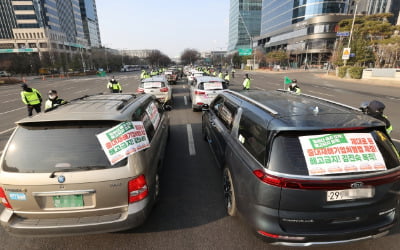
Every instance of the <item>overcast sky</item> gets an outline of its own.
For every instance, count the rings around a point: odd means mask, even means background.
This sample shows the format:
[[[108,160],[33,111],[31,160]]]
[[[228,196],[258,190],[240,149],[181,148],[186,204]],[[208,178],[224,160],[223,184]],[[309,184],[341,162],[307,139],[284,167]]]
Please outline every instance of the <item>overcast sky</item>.
[[[220,50],[226,50],[228,43],[229,17],[229,0],[96,0],[97,12],[99,21],[102,44],[113,49],[157,49],[172,58],[180,56],[184,49],[188,48],[195,49],[199,51]]]

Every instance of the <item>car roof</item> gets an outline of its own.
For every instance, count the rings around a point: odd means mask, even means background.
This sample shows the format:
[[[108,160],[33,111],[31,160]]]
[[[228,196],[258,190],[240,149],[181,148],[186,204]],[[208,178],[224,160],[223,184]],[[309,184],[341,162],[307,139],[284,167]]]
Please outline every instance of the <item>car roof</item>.
[[[203,82],[209,82],[214,81],[223,82],[223,79],[222,79],[218,77],[208,76],[198,76],[200,77],[196,77],[196,80],[198,83]]]
[[[266,121],[271,121],[270,128],[278,130],[303,130],[326,129],[345,128],[368,127],[373,127],[384,126],[383,122],[364,114],[357,108],[329,100],[309,95],[299,94],[284,90],[267,91],[255,90],[236,92],[227,90],[223,94],[230,95],[241,101],[245,100],[247,104],[256,106],[270,114],[270,116],[263,115]]]
[[[61,105],[54,109],[48,112],[42,113],[32,117],[25,118],[16,122],[19,125],[26,125],[32,123],[66,121],[102,121],[100,120],[109,121],[125,121],[131,119],[132,112],[127,112],[137,107],[142,103],[149,98],[154,98],[152,95],[146,94],[136,96],[135,94],[96,94],[98,95],[85,96],[68,102],[68,103]]]

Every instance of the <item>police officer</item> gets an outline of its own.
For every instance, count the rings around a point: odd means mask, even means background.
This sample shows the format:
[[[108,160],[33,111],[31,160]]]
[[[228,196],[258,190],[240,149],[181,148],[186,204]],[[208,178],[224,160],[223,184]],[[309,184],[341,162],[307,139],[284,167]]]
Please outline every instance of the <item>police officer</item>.
[[[122,93],[122,88],[119,82],[113,77],[108,83],[107,86],[108,89],[110,89],[110,92],[113,93]]]
[[[223,78],[223,73],[220,71],[218,75],[219,78],[223,79],[224,77]]]
[[[383,114],[384,108],[385,110],[385,105],[381,102],[376,100],[372,100],[368,105],[366,110],[367,114],[371,116],[384,122],[385,122],[386,126],[387,133],[390,134],[393,129],[393,128],[387,116]]]
[[[50,90],[48,93],[48,100],[46,100],[45,105],[45,112],[49,111],[59,105],[67,103],[66,102],[66,101],[58,97],[58,94],[56,90]]]
[[[251,81],[247,73],[246,73],[244,77],[244,80],[242,86],[243,84],[243,90],[248,90],[250,89]]]
[[[301,92],[301,90],[297,84],[297,80],[295,79],[293,79],[292,82],[289,87],[289,91],[294,92],[298,94],[302,93]]]
[[[226,71],[224,79],[227,84],[231,83],[230,82],[230,77],[228,71]]]
[[[37,89],[31,88],[26,84],[25,83],[21,85],[23,91],[20,93],[23,103],[27,105],[28,115],[30,117],[32,116],[32,112],[34,108],[37,113],[41,113],[41,108],[42,98],[40,93]]]

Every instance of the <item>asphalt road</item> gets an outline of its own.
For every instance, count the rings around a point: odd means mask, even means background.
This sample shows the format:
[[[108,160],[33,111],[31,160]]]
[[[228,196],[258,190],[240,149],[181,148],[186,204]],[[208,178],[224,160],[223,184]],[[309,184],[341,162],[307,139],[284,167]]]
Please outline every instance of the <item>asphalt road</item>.
[[[174,107],[170,114],[170,137],[161,179],[161,187],[160,200],[147,221],[139,228],[123,232],[93,235],[47,238],[22,238],[9,235],[0,227],[0,249],[291,249],[284,247],[271,246],[260,240],[240,218],[227,216],[224,210],[221,176],[206,142],[201,137],[201,112],[192,112],[188,96],[188,89],[185,81],[180,81],[177,85],[173,85]],[[250,73],[252,80],[252,88],[269,89],[283,88],[283,79],[285,75],[298,80],[303,93],[315,95],[341,102],[357,107],[362,101],[374,99],[382,100],[387,106],[387,112],[394,126],[393,135],[400,139],[400,111],[396,109],[400,103],[400,87],[386,86],[362,85],[318,77],[312,73],[295,72],[274,74],[258,73]],[[107,79],[93,76],[84,78],[34,80],[27,82],[30,86],[38,89],[45,98],[48,90],[53,89],[58,90],[60,97],[69,100],[88,94],[106,92]],[[26,116],[26,110],[19,97],[20,89],[18,85],[0,86],[0,148],[3,148],[17,120]],[[339,246],[342,250],[353,249],[397,249],[400,244],[400,236],[396,233],[384,238]],[[121,82],[124,92],[134,92],[139,82],[137,73],[116,73],[116,77]],[[230,88],[240,89],[244,73],[239,70]],[[337,246],[313,248],[316,249],[337,249]]]

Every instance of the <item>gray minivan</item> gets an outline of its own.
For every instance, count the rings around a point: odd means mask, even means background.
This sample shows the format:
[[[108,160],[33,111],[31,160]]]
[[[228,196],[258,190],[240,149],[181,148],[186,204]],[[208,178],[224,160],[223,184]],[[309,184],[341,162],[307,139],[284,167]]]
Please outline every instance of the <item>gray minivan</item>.
[[[202,126],[203,134],[223,171],[223,189],[227,213],[232,216],[239,214],[247,221],[262,238],[275,244],[290,246],[309,246],[350,242],[381,237],[390,233],[398,221],[400,181],[400,159],[399,154],[385,128],[385,123],[364,114],[358,109],[328,100],[308,95],[292,93],[284,90],[270,91],[250,91],[241,92],[225,91],[219,94],[209,107],[203,107]]]
[[[46,236],[97,233],[123,230],[139,226],[147,217],[159,194],[159,173],[162,166],[168,135],[169,119],[167,114],[153,95],[111,94],[87,96],[74,100],[51,111],[18,121],[17,127],[8,142],[0,159],[0,198],[5,208],[0,215],[0,223],[10,234],[28,236]],[[121,153],[122,157],[110,159],[107,154],[114,156],[133,145],[138,145],[142,142],[146,142],[142,146],[130,149],[130,153]],[[98,139],[101,135],[110,136],[110,141],[104,144]]]

